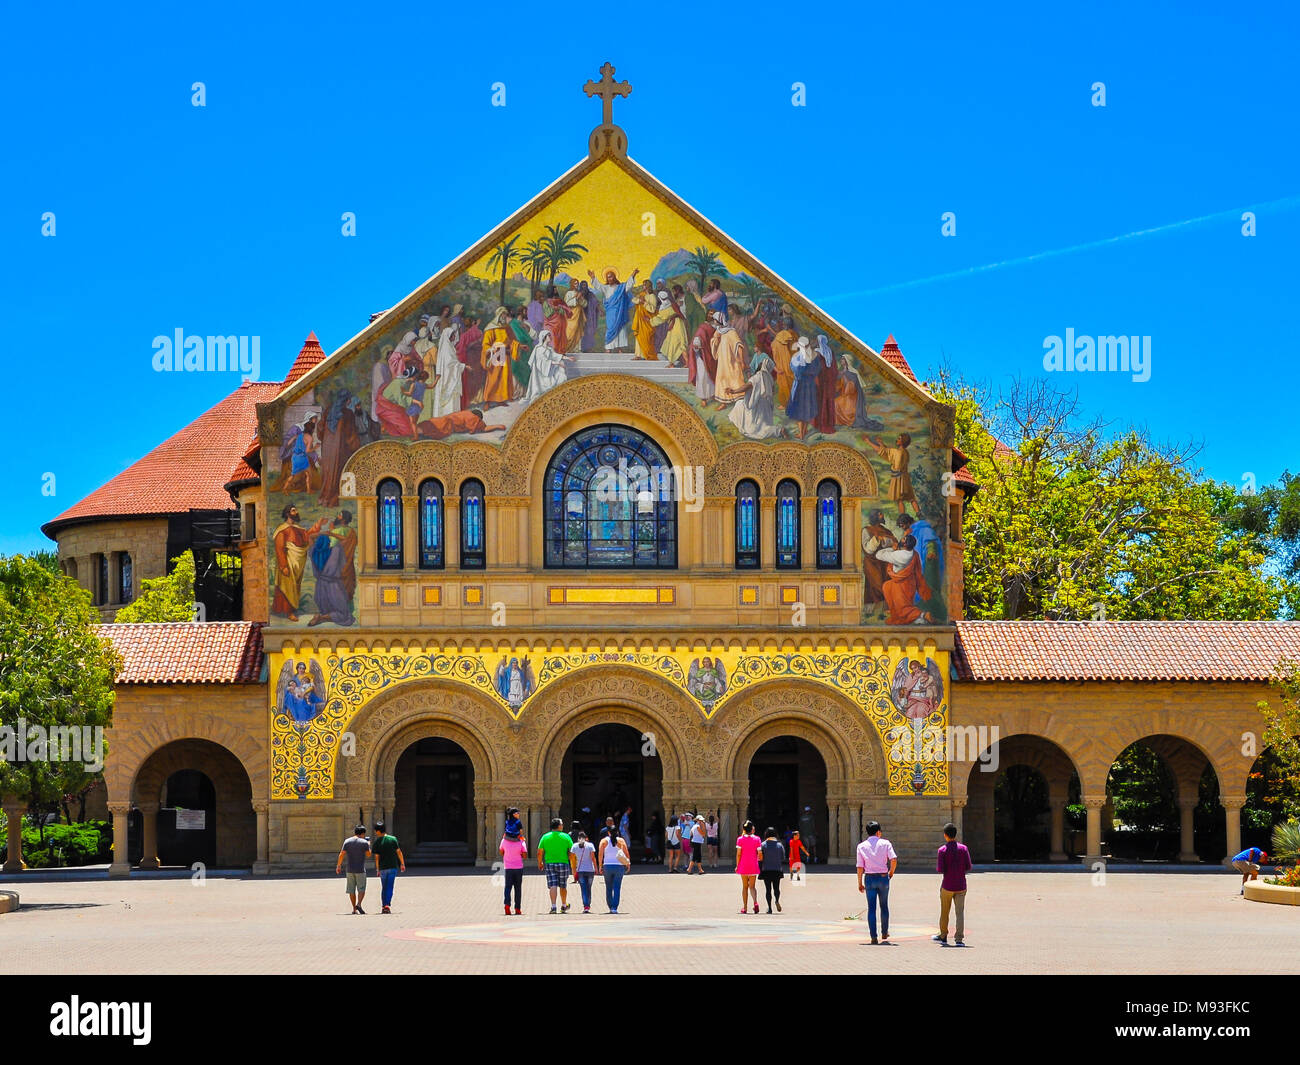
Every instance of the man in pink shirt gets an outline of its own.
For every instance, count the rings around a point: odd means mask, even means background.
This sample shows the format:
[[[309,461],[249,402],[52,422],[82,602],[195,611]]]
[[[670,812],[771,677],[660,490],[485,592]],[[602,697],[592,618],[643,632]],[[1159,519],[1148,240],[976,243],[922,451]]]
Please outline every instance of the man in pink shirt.
[[[877,945],[881,941],[877,936],[876,904],[879,899],[881,940],[888,942],[889,913],[888,906],[889,885],[897,865],[897,856],[890,842],[882,837],[882,827],[877,821],[871,821],[866,825],[867,837],[857,847],[857,876],[859,892],[866,894],[868,920],[872,944]]]

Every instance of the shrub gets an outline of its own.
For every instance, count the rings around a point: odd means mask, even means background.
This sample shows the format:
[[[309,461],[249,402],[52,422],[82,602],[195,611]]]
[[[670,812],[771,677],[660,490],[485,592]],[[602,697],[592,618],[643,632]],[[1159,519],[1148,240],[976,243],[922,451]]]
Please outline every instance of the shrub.
[[[106,821],[91,821],[72,825],[54,824],[46,825],[44,845],[42,845],[38,828],[26,824],[23,828],[23,858],[28,867],[39,868],[101,864],[111,860],[111,826]],[[0,847],[7,846],[7,830],[0,838]]]

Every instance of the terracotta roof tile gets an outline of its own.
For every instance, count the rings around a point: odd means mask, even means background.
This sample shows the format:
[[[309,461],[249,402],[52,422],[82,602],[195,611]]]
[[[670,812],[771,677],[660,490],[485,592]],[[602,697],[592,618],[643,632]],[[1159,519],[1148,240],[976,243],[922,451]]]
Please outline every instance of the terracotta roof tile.
[[[881,350],[879,355],[900,371],[908,378],[914,382],[919,383],[907,360],[901,351],[893,335],[890,334]]]
[[[183,513],[193,509],[229,510],[232,504],[223,487],[256,428],[256,403],[272,400],[282,387],[275,382],[247,382],[119,474],[41,528],[48,536],[66,523],[99,518]]]
[[[978,681],[1266,681],[1283,658],[1300,659],[1300,622],[1256,621],[1231,622],[1167,621],[1052,622],[1048,621],[958,621],[955,664],[960,680]]]
[[[257,622],[224,622],[178,623],[105,624],[100,630],[123,657],[123,668],[116,681],[120,684],[177,683],[259,683],[263,669],[262,624]]]
[[[300,351],[283,383],[281,391],[290,387],[317,365],[327,358],[313,330],[309,335]]]

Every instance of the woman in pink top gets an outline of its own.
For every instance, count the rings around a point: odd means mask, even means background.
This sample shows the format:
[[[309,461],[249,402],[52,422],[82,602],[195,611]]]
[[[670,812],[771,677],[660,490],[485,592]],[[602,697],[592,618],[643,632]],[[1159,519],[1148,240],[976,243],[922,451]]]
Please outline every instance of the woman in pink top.
[[[510,904],[512,890],[514,895],[514,915],[521,915],[521,900],[524,865],[524,858],[527,853],[527,842],[522,833],[508,832],[503,836],[498,848],[503,860],[504,881],[504,909],[507,916],[511,914]]]
[[[742,914],[747,913],[747,899],[752,895],[753,905],[753,913],[757,914],[759,910],[757,898],[756,881],[760,869],[759,856],[762,840],[757,836],[753,822],[747,820],[743,826],[743,834],[736,840],[736,871],[741,878],[742,886]]]

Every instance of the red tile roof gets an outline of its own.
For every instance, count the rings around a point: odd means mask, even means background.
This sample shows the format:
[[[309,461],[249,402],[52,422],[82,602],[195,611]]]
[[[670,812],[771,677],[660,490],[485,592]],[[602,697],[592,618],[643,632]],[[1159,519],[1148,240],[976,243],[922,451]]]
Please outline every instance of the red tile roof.
[[[118,684],[178,683],[257,683],[262,679],[263,655],[261,632],[262,624],[258,622],[221,622],[193,623],[174,623],[104,624],[99,631],[112,643],[123,659],[123,668],[117,679]]]
[[[277,395],[282,385],[271,382],[246,382],[227,397],[95,491],[42,527],[47,537],[66,524],[99,518],[175,514],[195,509],[228,510],[233,506],[223,487],[256,428],[256,403],[269,401]]]
[[[954,481],[959,484],[977,486],[978,483],[968,471],[967,467],[964,465],[953,471]]]
[[[327,358],[313,330],[309,335],[304,344],[283,383],[282,390],[287,389],[295,383],[317,365]]]
[[[1300,622],[1252,621],[1111,621],[1107,622],[995,621],[958,621],[955,663],[959,679],[970,681],[1267,681],[1281,659],[1300,659]]]
[[[881,350],[879,355],[900,371],[908,378],[914,382],[919,383],[907,360],[902,353],[893,335],[890,334]]]

